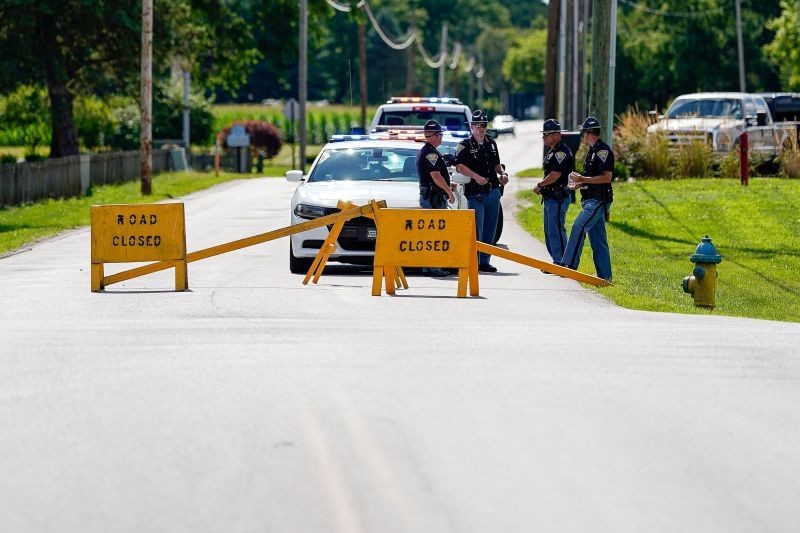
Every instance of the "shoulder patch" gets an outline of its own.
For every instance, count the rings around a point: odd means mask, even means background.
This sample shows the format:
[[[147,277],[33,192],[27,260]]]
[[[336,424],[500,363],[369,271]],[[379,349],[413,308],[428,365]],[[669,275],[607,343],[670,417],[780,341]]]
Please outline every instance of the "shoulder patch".
[[[598,157],[605,163],[607,159],[609,154],[609,150],[601,150],[597,152]]]
[[[435,166],[438,160],[438,155],[435,153],[431,153],[426,156],[426,158],[431,164]]]
[[[464,144],[460,143],[459,143],[456,148],[456,155],[457,155],[465,148]]]
[[[560,151],[555,153],[555,156],[559,163],[560,163],[566,158],[566,154],[563,152]]]

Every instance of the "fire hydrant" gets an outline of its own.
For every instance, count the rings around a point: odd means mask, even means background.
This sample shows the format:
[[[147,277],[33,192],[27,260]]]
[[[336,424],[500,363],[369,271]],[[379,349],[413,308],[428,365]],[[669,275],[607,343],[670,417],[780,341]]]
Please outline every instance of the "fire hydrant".
[[[683,279],[682,286],[685,292],[693,295],[695,306],[714,309],[715,303],[716,279],[718,275],[715,264],[721,263],[722,259],[708,236],[704,236],[694,252],[688,259],[696,265],[691,274]]]

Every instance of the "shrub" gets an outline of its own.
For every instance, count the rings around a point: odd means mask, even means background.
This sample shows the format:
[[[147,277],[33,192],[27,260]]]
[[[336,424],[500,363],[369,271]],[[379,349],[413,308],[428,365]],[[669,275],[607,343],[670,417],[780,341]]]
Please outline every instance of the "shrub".
[[[35,153],[37,147],[49,143],[51,136],[51,126],[50,103],[45,89],[39,86],[29,85],[22,85],[3,99],[2,108],[4,138],[4,144],[26,147],[28,153]]]
[[[5,154],[0,154],[0,164],[13,164],[17,162],[17,158],[15,155],[11,154],[3,153]]]
[[[181,139],[183,135],[183,90],[180,83],[174,84],[159,84],[155,87],[153,102],[153,139]],[[205,97],[201,88],[189,94],[190,118],[190,141],[197,144],[208,144],[213,139],[213,117],[211,113],[211,102]]]
[[[113,149],[128,150],[133,150],[140,146],[140,112],[138,103],[132,98],[122,97],[110,97],[109,104],[111,108],[112,122],[112,130],[106,134],[105,139],[106,144]]]
[[[740,179],[740,150],[738,144],[737,147],[723,156],[719,161],[719,177],[729,179]]]
[[[668,149],[670,142],[661,135],[656,134],[646,138],[641,147],[641,158],[639,162],[641,169],[641,175],[645,177],[660,178],[666,178],[670,176],[670,169],[671,163]],[[636,176],[640,175],[637,171]]]
[[[29,153],[24,156],[25,161],[28,162],[38,162],[46,160],[48,158],[43,155],[36,153]]]
[[[105,145],[107,136],[114,131],[114,114],[108,103],[93,95],[76,97],[73,112],[74,122],[80,144],[86,148],[93,148]]]
[[[694,141],[681,147],[677,156],[677,167],[678,175],[682,177],[693,177],[702,178],[708,176],[712,160],[712,152],[708,144],[702,141]]]
[[[780,159],[780,164],[781,174],[788,178],[800,178],[800,149],[798,146],[798,135],[796,130],[793,130],[791,138],[791,143],[787,143],[782,152]]]

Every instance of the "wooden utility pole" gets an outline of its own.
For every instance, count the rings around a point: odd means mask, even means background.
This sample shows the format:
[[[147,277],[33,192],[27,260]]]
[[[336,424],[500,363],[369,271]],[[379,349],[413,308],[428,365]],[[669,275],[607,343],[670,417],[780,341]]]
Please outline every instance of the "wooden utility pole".
[[[560,12],[560,4],[561,0],[550,0],[548,7],[548,30],[547,39],[546,62],[545,68],[546,70],[544,93],[544,119],[555,118],[558,107],[557,95],[558,81],[557,63],[558,53],[558,35]]]
[[[406,57],[406,84],[405,92],[406,96],[413,96],[415,77],[415,59],[414,46],[410,45],[405,49]],[[411,32],[416,32],[416,9],[412,8],[411,15]]]
[[[142,0],[142,39],[140,85],[140,134],[141,194],[146,195],[151,195],[152,171],[152,56],[153,34],[153,0]]]
[[[361,128],[366,132],[366,113],[368,93],[367,86],[367,66],[366,43],[366,22],[361,21],[358,25],[359,57],[359,73],[361,116]]]
[[[299,9],[299,69],[298,78],[299,122],[299,165],[301,170],[305,173],[306,161],[306,114],[307,92],[307,57],[308,17],[307,0],[300,0]]]
[[[441,97],[445,95],[445,71],[447,67],[446,54],[448,28],[445,22],[442,27],[440,46],[440,54],[441,66],[439,67],[438,80],[437,96]]]
[[[612,125],[606,121],[609,104],[609,82],[611,10],[613,0],[595,0],[592,7],[593,11],[592,18],[592,48],[590,94],[588,114],[600,120],[603,127],[602,139],[609,143]]]

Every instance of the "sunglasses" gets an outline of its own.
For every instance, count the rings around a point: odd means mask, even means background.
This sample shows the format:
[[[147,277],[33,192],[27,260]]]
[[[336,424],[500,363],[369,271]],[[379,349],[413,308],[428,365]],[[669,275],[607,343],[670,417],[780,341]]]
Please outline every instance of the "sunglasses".
[[[472,126],[478,128],[485,128],[487,127],[487,123],[472,123]]]

